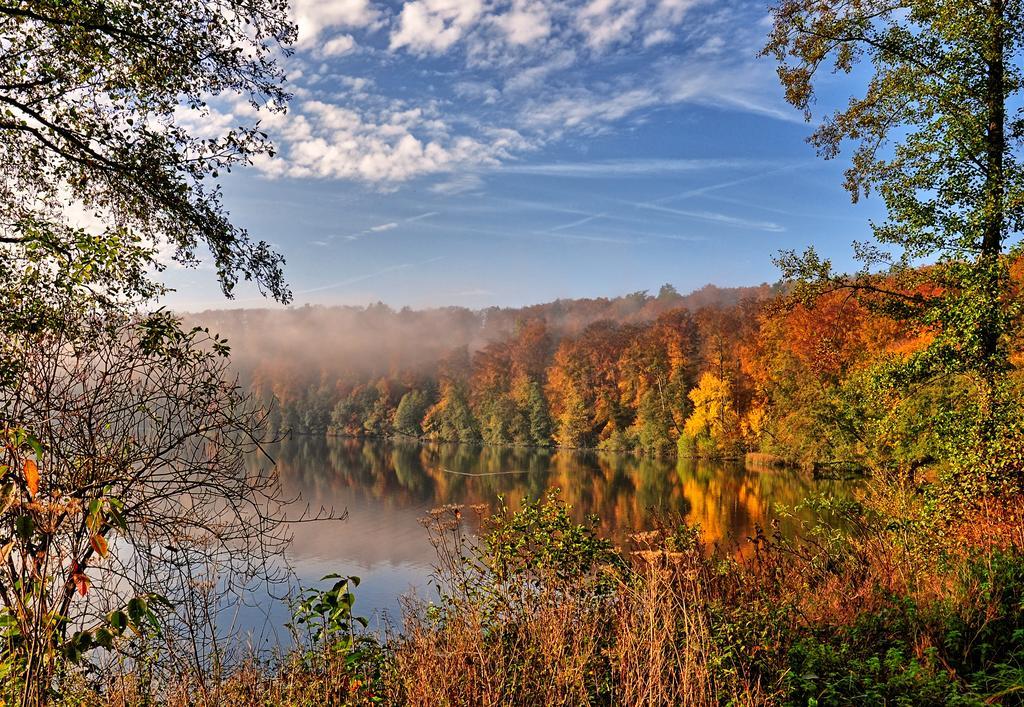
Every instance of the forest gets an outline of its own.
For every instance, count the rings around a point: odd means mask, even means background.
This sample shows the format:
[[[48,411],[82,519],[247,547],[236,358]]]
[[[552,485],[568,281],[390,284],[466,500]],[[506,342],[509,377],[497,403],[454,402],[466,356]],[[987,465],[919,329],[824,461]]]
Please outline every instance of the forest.
[[[269,433],[411,438],[492,445],[549,446],[730,459],[753,453],[780,464],[864,466],[880,449],[909,469],[935,461],[938,449],[927,420],[951,392],[929,391],[904,402],[877,399],[864,389],[865,373],[889,361],[901,360],[928,346],[928,328],[909,326],[841,292],[822,293],[805,302],[792,300],[785,285],[724,289],[709,286],[685,296],[666,283],[655,296],[640,292],[613,299],[567,300],[522,309],[395,311],[381,304],[368,307],[206,312],[195,319],[222,332],[236,351],[233,360],[244,380],[269,410]],[[905,426],[899,438],[915,442],[895,448],[882,442],[882,428],[895,423]],[[287,341],[327,341],[325,345],[294,352]]]

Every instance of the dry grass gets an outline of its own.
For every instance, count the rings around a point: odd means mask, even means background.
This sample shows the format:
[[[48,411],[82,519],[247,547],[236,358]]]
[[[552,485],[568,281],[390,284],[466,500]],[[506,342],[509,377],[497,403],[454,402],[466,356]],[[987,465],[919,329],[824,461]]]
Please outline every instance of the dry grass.
[[[743,557],[708,551],[697,533],[674,525],[633,537],[631,547],[617,551],[622,564],[584,567],[569,576],[554,566],[527,563],[520,574],[501,574],[468,532],[478,521],[458,508],[440,509],[429,521],[439,556],[438,576],[445,588],[441,606],[407,598],[403,631],[386,637],[369,660],[352,665],[339,655],[290,654],[272,663],[249,660],[225,678],[200,688],[193,679],[165,687],[160,701],[169,707],[237,705],[247,707],[380,704],[455,707],[623,705],[633,707],[785,704],[790,700],[790,650],[802,639],[837,641],[864,656],[877,648],[872,644],[843,644],[847,630],[870,617],[901,611],[905,601],[932,619],[910,618],[913,635],[889,635],[909,646],[907,659],[926,664],[948,635],[938,616],[958,617],[979,632],[1005,618],[1006,595],[981,591],[988,575],[975,573],[990,551],[1024,549],[1024,506],[1018,503],[986,508],[941,532],[908,534],[867,524],[856,528],[840,543],[816,536],[799,545],[771,542],[759,536]],[[105,690],[107,704],[123,707],[146,704],[150,692],[124,678]],[[885,503],[904,503],[890,494]],[[954,670],[943,662],[938,673]]]
[[[401,681],[401,698],[409,705],[483,706],[512,705],[543,705],[702,706],[718,704],[729,695],[737,705],[769,704],[771,695],[754,680],[738,687],[716,681],[714,665],[723,659],[712,635],[712,604],[736,592],[737,582],[715,577],[714,561],[693,534],[681,544],[660,531],[634,538],[638,548],[629,553],[629,565],[614,572],[614,587],[606,594],[595,590],[595,575],[589,574],[568,581],[552,576],[540,578],[538,591],[503,588],[501,594],[480,602],[479,595],[457,593],[440,617],[431,620],[428,606],[413,603],[408,610],[405,632],[395,645],[396,677]],[[461,587],[463,565],[458,561],[444,569],[457,575],[451,586]],[[460,553],[441,553],[455,560]]]
[[[701,573],[689,554],[650,551],[636,554],[635,581],[622,585],[614,627],[615,638],[612,665],[620,704],[628,705],[709,705],[718,703],[714,677],[708,666],[715,650],[705,609],[704,585],[699,581]]]

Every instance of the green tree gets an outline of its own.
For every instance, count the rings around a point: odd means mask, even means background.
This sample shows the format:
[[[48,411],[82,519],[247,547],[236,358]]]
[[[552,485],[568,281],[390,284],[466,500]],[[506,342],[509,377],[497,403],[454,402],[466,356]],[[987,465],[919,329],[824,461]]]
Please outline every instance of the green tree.
[[[440,400],[428,410],[423,423],[424,434],[430,438],[445,441],[470,443],[480,441],[479,428],[462,386],[454,382],[447,382],[442,385]]]
[[[398,404],[395,414],[394,423],[395,430],[401,434],[417,437],[422,434],[422,423],[431,402],[427,394],[417,389],[405,393]]]
[[[553,426],[548,407],[541,385],[536,382],[530,382],[527,391],[526,407],[529,426],[529,437],[532,444],[538,446],[550,446],[552,442]]]
[[[1005,454],[1007,421],[1016,417],[1015,393],[1007,391],[1007,343],[1017,331],[1019,304],[1011,292],[1006,247],[1015,244],[1024,225],[1024,169],[1019,158],[1024,125],[1020,108],[1022,81],[1020,60],[1024,29],[1020,0],[851,2],[843,0],[786,0],[773,7],[774,27],[763,53],[776,57],[787,99],[811,120],[816,88],[823,72],[851,74],[862,64],[870,65],[865,90],[842,108],[825,117],[809,140],[825,158],[837,157],[846,141],[856,144],[844,184],[855,201],[877,189],[886,204],[888,217],[873,227],[876,243],[855,244],[864,269],[852,276],[839,276],[811,249],[802,255],[783,253],[779,260],[785,275],[804,282],[803,295],[839,288],[853,288],[872,306],[936,335],[923,351],[891,365],[886,377],[897,388],[943,375],[971,376],[980,393],[958,415],[969,423],[952,432],[960,455],[972,448],[974,461],[985,463]]]
[[[482,439],[485,443],[498,445],[517,444],[528,444],[528,433],[526,419],[510,395],[500,394],[484,403],[478,414],[481,425],[480,431]]]
[[[75,276],[87,262],[103,270],[120,263],[123,276],[117,291],[152,295],[146,274],[156,252],[143,244],[169,244],[178,262],[195,265],[202,245],[212,256],[224,293],[229,295],[241,276],[283,301],[290,297],[281,273],[281,259],[264,243],[255,243],[227,218],[215,180],[221,172],[273,151],[271,145],[256,125],[240,126],[213,136],[195,134],[189,127],[208,118],[210,100],[243,98],[255,109],[284,111],[283,73],[274,58],[296,38],[284,0],[258,0],[228,5],[207,0],[166,0],[159,2],[28,0],[0,5],[0,75],[0,240],[17,255],[4,258],[4,269],[15,269],[46,259],[56,280]],[[75,226],[68,204],[81,208],[101,225],[88,233]]]
[[[347,397],[339,401],[335,406],[331,415],[331,429],[336,434],[352,436],[361,436],[367,432],[366,422],[374,417],[374,411],[381,398],[380,392],[376,387],[361,385],[355,388]],[[312,433],[317,430],[304,430]]]

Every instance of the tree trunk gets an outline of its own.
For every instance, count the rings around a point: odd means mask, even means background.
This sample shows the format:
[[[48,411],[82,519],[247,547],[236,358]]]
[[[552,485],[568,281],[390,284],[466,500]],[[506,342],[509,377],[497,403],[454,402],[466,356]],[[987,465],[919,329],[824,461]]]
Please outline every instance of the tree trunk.
[[[1005,170],[1004,161],[1007,148],[1005,133],[1005,79],[1004,0],[991,0],[990,8],[991,44],[986,48],[985,59],[987,72],[985,98],[987,118],[986,135],[986,164],[983,224],[980,264],[985,281],[986,313],[981,334],[982,364],[988,373],[993,373],[998,366],[998,356],[1000,331],[999,320],[999,299],[1001,291],[1000,259],[1005,222]]]

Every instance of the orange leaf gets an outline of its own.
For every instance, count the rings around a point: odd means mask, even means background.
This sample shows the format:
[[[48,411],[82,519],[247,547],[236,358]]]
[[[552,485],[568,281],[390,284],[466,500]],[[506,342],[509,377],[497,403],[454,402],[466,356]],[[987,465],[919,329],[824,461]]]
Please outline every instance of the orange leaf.
[[[77,573],[72,576],[72,579],[80,595],[85,596],[90,586],[90,581],[84,573]]]
[[[105,538],[100,535],[94,535],[90,540],[92,548],[102,557],[106,557],[108,550],[108,544]]]
[[[34,460],[27,459],[24,464],[24,475],[27,486],[31,496],[34,496],[38,493],[40,476],[37,464]]]

